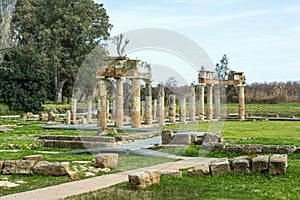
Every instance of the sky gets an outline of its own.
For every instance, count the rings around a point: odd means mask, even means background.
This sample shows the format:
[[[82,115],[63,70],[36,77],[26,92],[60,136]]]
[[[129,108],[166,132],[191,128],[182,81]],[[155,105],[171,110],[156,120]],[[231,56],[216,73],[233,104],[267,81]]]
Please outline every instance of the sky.
[[[259,82],[286,81],[300,81],[300,0],[254,0],[153,0],[149,1],[135,0],[96,0],[97,3],[103,3],[106,10],[110,18],[110,22],[113,26],[111,36],[129,32],[139,29],[159,29],[173,31],[177,38],[176,33],[184,36],[200,46],[207,54],[214,64],[219,62],[223,55],[226,54],[229,60],[229,67],[235,71],[244,71],[247,83]],[[197,78],[197,70],[202,66],[193,66],[176,53],[161,51],[157,49],[144,49],[127,54],[132,58],[137,58],[147,62],[153,64],[153,68],[158,67],[153,73],[162,76],[168,74],[168,70],[163,71],[161,66],[165,66],[165,69],[170,69],[180,75],[189,83],[194,82]],[[182,48],[181,52],[185,52],[190,48],[179,42]],[[144,40],[156,40],[150,36],[146,35]],[[172,41],[176,44],[179,41],[175,39]]]

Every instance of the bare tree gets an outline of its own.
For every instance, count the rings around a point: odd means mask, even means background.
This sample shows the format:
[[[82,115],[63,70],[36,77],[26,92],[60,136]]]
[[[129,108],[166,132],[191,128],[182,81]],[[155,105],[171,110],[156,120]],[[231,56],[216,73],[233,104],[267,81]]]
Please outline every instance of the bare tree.
[[[124,55],[126,46],[127,46],[130,41],[129,39],[125,39],[124,43],[123,45],[124,34],[118,34],[120,35],[114,36],[113,41],[113,42],[117,47],[117,51],[119,56],[125,56],[127,55]]]

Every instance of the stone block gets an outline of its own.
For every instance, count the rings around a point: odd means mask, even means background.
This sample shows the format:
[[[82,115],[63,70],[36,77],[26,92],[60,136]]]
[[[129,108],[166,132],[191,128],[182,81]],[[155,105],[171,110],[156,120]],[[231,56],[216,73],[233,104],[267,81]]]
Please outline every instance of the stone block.
[[[195,142],[196,136],[195,134],[175,134],[175,136],[174,137],[170,143],[171,144],[187,145],[191,144],[191,143]]]
[[[2,174],[6,175],[17,174],[30,174],[32,173],[31,169],[35,163],[34,161],[24,160],[7,160],[3,162],[2,167]]]
[[[60,176],[65,175],[68,173],[69,169],[69,162],[61,162],[63,163],[57,162],[51,162],[43,161],[38,163],[33,167],[33,171],[35,174],[39,174],[47,176]]]
[[[243,146],[241,145],[229,145],[231,146],[226,146],[225,149],[227,152],[234,153],[238,153],[243,152]]]
[[[243,172],[247,173],[251,172],[250,162],[248,157],[246,156],[240,156],[242,157],[237,157],[233,160],[232,165],[234,173],[235,172]]]
[[[205,175],[209,175],[210,173],[210,169],[209,164],[206,164],[202,163],[198,165],[194,167],[194,168],[187,171],[187,175],[190,176]]]
[[[104,168],[117,167],[118,165],[118,154],[110,153],[106,153],[104,154],[100,154],[96,155],[95,160],[94,166],[97,167]]]
[[[221,143],[223,142],[223,138],[221,133],[208,132],[204,134],[203,144],[204,143],[209,143],[213,142],[217,143]]]
[[[294,153],[297,149],[297,147],[293,145],[283,145],[283,146],[278,148],[278,153],[283,154],[290,153]]]
[[[223,143],[210,142],[206,143],[202,143],[202,149],[211,151],[220,150],[225,150],[225,144]]]
[[[273,153],[277,153],[278,151],[278,146],[274,145],[264,145],[263,148],[263,152],[264,154]]]
[[[162,142],[162,144],[169,144],[172,140],[174,138],[174,134],[173,131],[167,130],[163,130],[161,134]]]
[[[288,156],[285,154],[275,154],[270,157],[269,168],[269,173],[272,174],[284,174],[286,173],[286,169],[288,165]]]
[[[160,172],[140,172],[142,173],[138,173],[132,174],[128,176],[129,182],[130,186],[137,189],[142,188],[144,188],[154,184],[158,184],[160,181]]]
[[[262,152],[262,145],[252,144],[248,144],[250,145],[244,145],[243,152],[249,154],[261,154]]]
[[[8,128],[1,126],[0,127],[0,132],[8,132],[10,130]]]
[[[25,156],[24,155],[23,160],[28,160],[38,162],[45,160],[44,159],[43,155],[31,155],[29,156]]]
[[[162,176],[169,177],[182,177],[182,172],[179,170],[163,170],[161,171],[160,172],[162,178]]]
[[[209,167],[210,167],[210,172],[212,176],[216,175],[223,174],[230,172],[230,168],[228,159],[227,158],[223,158],[221,159],[216,159],[212,160]]]
[[[253,172],[257,172],[261,173],[268,172],[269,170],[269,156],[258,156],[254,158],[253,157],[252,166],[252,170]]]

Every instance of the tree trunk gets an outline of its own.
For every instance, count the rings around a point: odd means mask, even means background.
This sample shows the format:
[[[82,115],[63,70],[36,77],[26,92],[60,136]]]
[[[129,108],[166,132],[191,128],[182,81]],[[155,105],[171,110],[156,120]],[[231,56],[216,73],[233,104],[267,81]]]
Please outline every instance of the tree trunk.
[[[63,81],[59,83],[57,88],[56,91],[56,96],[55,94],[56,98],[56,102],[58,103],[62,103],[62,94],[64,85],[67,81],[68,80],[63,80]]]

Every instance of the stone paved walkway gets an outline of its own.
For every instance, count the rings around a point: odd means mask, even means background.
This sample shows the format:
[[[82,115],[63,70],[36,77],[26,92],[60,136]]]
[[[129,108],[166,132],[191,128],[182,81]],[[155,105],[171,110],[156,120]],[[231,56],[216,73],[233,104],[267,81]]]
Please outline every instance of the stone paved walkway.
[[[94,191],[105,188],[124,182],[128,181],[128,175],[134,173],[138,172],[142,172],[152,170],[162,170],[181,169],[190,168],[204,162],[208,162],[212,159],[204,158],[191,158],[180,161],[176,162],[171,162],[147,167],[114,174],[107,175],[71,182],[49,187],[45,188],[38,189],[26,192],[4,196],[0,198],[0,200],[33,200],[37,199],[42,200],[53,200],[62,199],[71,196],[85,193]]]

